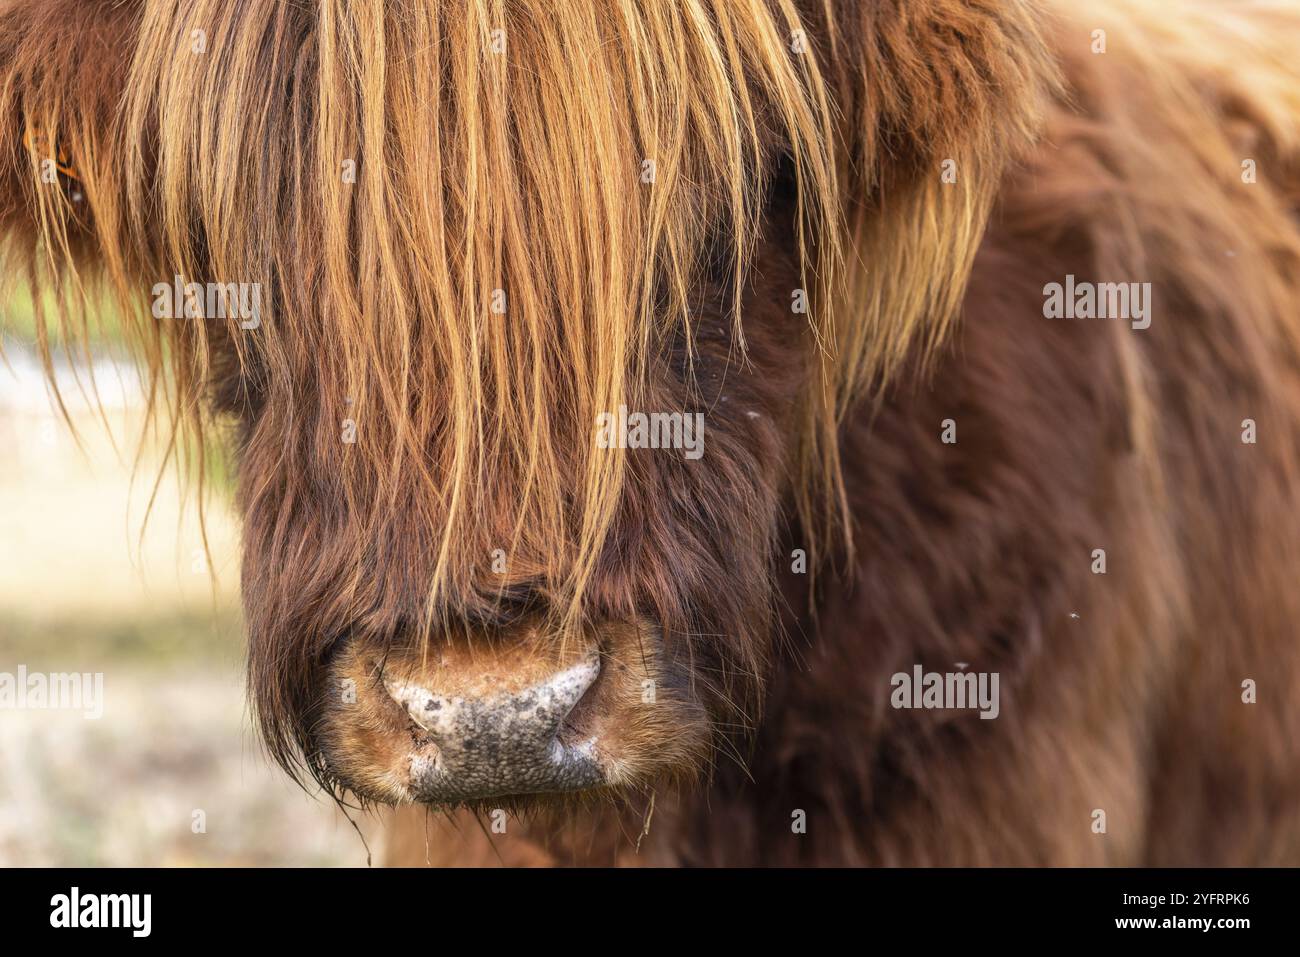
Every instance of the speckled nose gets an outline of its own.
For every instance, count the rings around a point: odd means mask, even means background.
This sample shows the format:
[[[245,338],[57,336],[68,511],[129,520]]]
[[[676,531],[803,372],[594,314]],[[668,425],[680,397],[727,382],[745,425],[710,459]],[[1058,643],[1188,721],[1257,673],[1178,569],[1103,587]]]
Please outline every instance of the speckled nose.
[[[404,709],[423,736],[410,758],[408,788],[416,800],[437,803],[477,800],[497,796],[585,789],[605,783],[593,738],[583,740],[565,721],[601,673],[600,657],[593,651],[582,659],[522,687],[512,688],[509,681],[479,680],[476,687],[459,694],[395,676],[384,678],[384,688]]]

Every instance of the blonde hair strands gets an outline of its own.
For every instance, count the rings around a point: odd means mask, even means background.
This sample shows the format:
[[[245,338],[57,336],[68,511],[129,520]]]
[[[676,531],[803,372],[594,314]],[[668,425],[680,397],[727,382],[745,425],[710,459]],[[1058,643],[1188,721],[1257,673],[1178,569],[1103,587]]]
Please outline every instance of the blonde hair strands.
[[[932,346],[955,311],[1003,160],[1035,124],[1042,48],[1021,3],[968,5],[969,36],[997,36],[996,45],[950,48],[951,69],[917,54],[945,34],[925,19],[826,1],[807,24],[791,0],[569,1],[322,0],[315,4],[181,0],[120,9],[138,38],[129,65],[89,68],[84,54],[55,54],[19,37],[0,94],[0,108],[52,133],[77,164],[94,218],[26,176],[39,227],[37,279],[70,275],[82,224],[120,297],[133,308],[126,324],[169,422],[199,430],[216,334],[232,337],[249,383],[265,401],[255,433],[291,459],[320,461],[355,543],[351,590],[361,606],[365,558],[398,510],[426,529],[436,562],[426,607],[453,615],[465,596],[496,586],[485,573],[494,547],[547,588],[561,619],[574,625],[623,488],[627,453],[594,447],[595,416],[624,404],[637,408],[654,361],[675,331],[691,342],[688,300],[714,236],[728,241],[736,338],[743,356],[742,300],[775,151],[786,153],[797,187],[796,242],[812,307],[807,318],[820,349],[790,464],[800,512],[815,555],[844,510],[835,432],[848,406],[897,368],[918,329]],[[155,321],[139,309],[143,291],[174,276],[261,284],[270,306],[254,332],[203,321]],[[1005,102],[1015,85],[986,90],[969,85],[966,59],[1025,82],[1014,109]],[[935,159],[934,177],[892,176],[890,157],[912,149]],[[244,493],[287,521],[295,502],[253,482]],[[102,86],[98,112],[57,94],[72,81]],[[938,159],[955,156],[963,172],[956,188],[939,186]],[[339,444],[339,419],[358,419],[357,443]],[[849,45],[840,34],[851,15],[864,42]],[[511,527],[490,525],[502,502],[510,503]],[[59,325],[74,339],[80,324],[65,314]],[[921,89],[934,111],[917,117]]]

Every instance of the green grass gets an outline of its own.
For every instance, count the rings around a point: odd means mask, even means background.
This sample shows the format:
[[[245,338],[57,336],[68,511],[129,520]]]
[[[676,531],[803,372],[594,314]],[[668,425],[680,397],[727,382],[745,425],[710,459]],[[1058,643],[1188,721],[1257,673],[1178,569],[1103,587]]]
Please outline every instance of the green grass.
[[[36,342],[40,318],[31,292],[25,285],[19,284],[11,288],[8,300],[0,305],[0,330],[5,338],[29,345]],[[89,322],[87,331],[91,348],[100,348],[120,345],[122,341],[122,330],[120,314],[114,305],[102,297],[92,301],[88,309]],[[52,338],[58,338],[58,320],[54,293],[45,289],[40,295],[44,321]]]
[[[146,607],[129,616],[96,614],[34,619],[8,609],[0,609],[0,635],[4,636],[5,660],[48,668],[65,664],[83,671],[96,664],[148,664],[207,662],[237,662],[243,654],[242,617],[237,608],[220,604],[214,607],[189,610],[176,608],[153,614]]]

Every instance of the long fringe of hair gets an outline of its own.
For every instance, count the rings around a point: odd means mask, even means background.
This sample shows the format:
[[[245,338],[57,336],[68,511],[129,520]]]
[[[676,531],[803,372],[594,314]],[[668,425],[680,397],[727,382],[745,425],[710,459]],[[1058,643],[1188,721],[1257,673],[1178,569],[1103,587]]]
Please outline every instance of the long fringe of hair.
[[[321,0],[314,2],[195,0],[95,6],[94,17],[78,19],[79,4],[58,0],[46,17],[20,1],[0,8],[0,118],[8,129],[39,132],[0,148],[0,232],[35,285],[59,287],[57,327],[69,343],[83,336],[86,262],[101,265],[149,384],[150,399],[177,444],[206,427],[205,391],[223,342],[233,343],[247,392],[264,410],[257,430],[280,436],[287,457],[304,447],[330,451],[329,468],[312,470],[342,501],[357,544],[355,582],[364,574],[362,554],[395,509],[411,511],[435,535],[429,614],[475,588],[492,547],[533,561],[565,620],[576,621],[625,481],[625,454],[595,447],[596,415],[638,402],[666,340],[692,326],[688,302],[703,258],[722,235],[734,277],[735,333],[743,355],[742,297],[761,225],[766,179],[779,153],[797,181],[797,243],[818,354],[790,464],[803,525],[817,553],[845,527],[836,433],[847,410],[897,370],[917,340],[933,348],[954,316],[1004,163],[1032,134],[1052,72],[1028,0],[864,4],[783,0],[467,0]],[[150,287],[174,279],[258,283],[266,294],[260,329],[245,330],[232,320],[155,320],[144,307]],[[84,203],[39,179],[45,143],[69,154]],[[512,529],[485,529],[494,496],[514,499]],[[356,444],[338,442],[341,417],[358,421]],[[249,481],[250,504],[274,492]]]

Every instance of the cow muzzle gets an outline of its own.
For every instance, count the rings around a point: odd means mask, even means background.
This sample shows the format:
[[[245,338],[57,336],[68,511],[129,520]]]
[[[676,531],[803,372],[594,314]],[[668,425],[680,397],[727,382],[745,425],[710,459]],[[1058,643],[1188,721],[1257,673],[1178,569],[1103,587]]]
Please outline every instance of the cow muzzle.
[[[646,783],[663,772],[684,773],[697,762],[707,739],[707,722],[685,679],[666,664],[657,630],[636,623],[589,629],[582,637],[558,641],[537,625],[525,625],[496,635],[439,640],[423,648],[379,650],[358,642],[342,649],[331,666],[320,729],[323,759],[330,772],[358,795],[387,803],[468,804],[496,798],[576,792]]]

